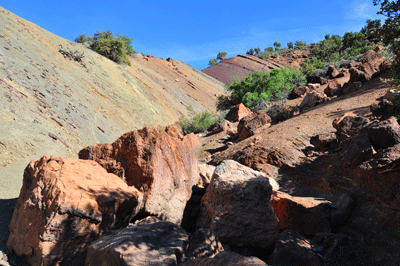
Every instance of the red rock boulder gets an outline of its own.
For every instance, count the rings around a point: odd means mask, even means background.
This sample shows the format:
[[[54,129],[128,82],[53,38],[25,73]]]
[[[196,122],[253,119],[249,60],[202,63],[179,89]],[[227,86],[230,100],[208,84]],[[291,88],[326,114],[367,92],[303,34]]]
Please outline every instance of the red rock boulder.
[[[143,207],[141,211],[162,218],[162,220],[170,221],[179,224],[181,221],[185,205],[189,199],[192,191],[192,186],[197,184],[199,179],[199,174],[197,158],[192,150],[193,146],[190,141],[185,141],[186,135],[182,142],[179,138],[172,137],[163,130],[158,128],[145,127],[145,128],[127,133],[123,135],[112,144],[101,144],[87,147],[79,152],[79,157],[83,159],[91,159],[99,162],[107,171],[111,172],[114,170],[106,167],[111,164],[117,164],[123,169],[124,175],[120,177],[125,179],[128,185],[135,187],[144,193],[144,200]]]
[[[301,97],[306,94],[306,93],[310,91],[310,90],[309,86],[298,86],[294,88],[293,89],[290,94],[290,98],[293,99],[295,99]]]
[[[332,79],[336,78],[339,74],[340,73],[336,68],[334,65],[329,65],[328,68],[327,73],[326,75],[330,77]]]
[[[386,62],[386,58],[382,55],[378,53],[373,50],[368,50],[363,56],[360,60],[361,64],[358,68],[360,70],[366,73],[367,75],[367,80],[368,80],[377,75],[379,75],[380,71],[380,66]],[[365,82],[366,81],[360,80],[361,82]]]
[[[103,232],[112,229],[121,228],[127,226],[132,217],[138,213],[142,200],[142,194],[133,187],[129,187],[118,177],[109,173],[97,163],[93,161],[45,156],[39,160],[30,162],[25,170],[23,184],[10,225],[10,236],[7,243],[7,247],[18,255],[24,258],[32,265],[82,265],[85,259],[87,246]]]
[[[329,223],[330,209],[329,202],[326,201],[312,200],[300,197],[294,197],[282,192],[278,191],[274,196],[271,202],[275,213],[279,220],[279,227],[281,230],[286,229],[294,230],[302,234],[310,236],[320,232],[330,232],[331,228]]]
[[[240,103],[232,108],[226,116],[225,119],[231,122],[238,122],[243,118],[253,113],[252,112],[249,108],[248,108],[243,105],[245,104]]]
[[[241,141],[254,135],[258,133],[262,130],[269,127],[271,124],[271,118],[267,115],[265,111],[260,110],[255,113],[252,114],[243,118],[239,121],[238,128],[238,137],[240,141]]]

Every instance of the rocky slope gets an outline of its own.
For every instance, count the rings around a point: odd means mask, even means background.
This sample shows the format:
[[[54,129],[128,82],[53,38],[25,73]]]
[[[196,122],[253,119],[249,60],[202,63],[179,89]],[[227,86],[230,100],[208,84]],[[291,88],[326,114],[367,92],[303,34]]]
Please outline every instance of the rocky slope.
[[[104,142],[111,142],[124,133],[147,125],[162,126],[173,123],[183,114],[187,114],[187,106],[192,105],[196,111],[205,110],[213,110],[215,106],[216,96],[224,93],[223,84],[183,63],[171,59],[165,60],[139,54],[130,58],[132,66],[120,65],[113,62],[88,49],[84,46],[59,37],[27,21],[0,7],[0,86],[1,90],[0,105],[0,199],[16,198],[21,187],[23,170],[30,160],[40,158],[44,153],[72,157],[76,157],[79,150],[86,146]],[[61,44],[63,49],[85,54],[81,62],[71,60],[65,57],[59,52]]]

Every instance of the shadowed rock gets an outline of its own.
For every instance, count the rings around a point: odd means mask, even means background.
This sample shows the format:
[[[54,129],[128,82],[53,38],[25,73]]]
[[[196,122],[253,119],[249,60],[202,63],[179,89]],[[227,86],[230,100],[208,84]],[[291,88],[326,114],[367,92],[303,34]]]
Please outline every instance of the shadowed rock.
[[[142,224],[128,228],[113,232],[109,235],[103,235],[89,246],[85,264],[87,266],[110,265],[117,266],[138,265],[176,265],[185,260],[185,254],[189,241],[189,235],[185,230],[170,222],[155,222],[157,223]]]
[[[201,213],[197,223],[200,228],[210,228],[222,242],[234,245],[241,245],[266,248],[271,246],[275,241],[278,235],[278,221],[273,210],[270,202],[273,191],[277,191],[279,186],[274,179],[266,177],[263,173],[255,171],[232,160],[226,160],[216,167],[213,177],[201,202]]]

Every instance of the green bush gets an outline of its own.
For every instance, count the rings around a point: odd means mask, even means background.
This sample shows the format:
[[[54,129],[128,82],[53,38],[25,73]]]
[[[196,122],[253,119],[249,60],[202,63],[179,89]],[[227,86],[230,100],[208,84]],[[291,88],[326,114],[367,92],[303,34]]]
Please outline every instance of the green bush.
[[[209,61],[209,65],[212,66],[217,64],[217,59],[212,59]]]
[[[217,56],[218,61],[219,60],[222,60],[226,58],[227,52],[219,52]]]
[[[257,103],[262,101],[269,102],[279,99],[286,98],[294,87],[300,85],[304,85],[306,81],[304,74],[297,68],[284,68],[280,70],[275,69],[268,73],[258,72],[253,72],[247,77],[241,80],[234,80],[231,84],[227,84],[227,90],[231,92],[230,101],[233,105],[241,103],[252,109]]]
[[[325,67],[326,63],[323,62],[315,56],[311,58],[311,60],[308,58],[305,59],[301,66],[301,69],[303,73],[306,77],[308,77],[317,69],[321,69]]]
[[[93,37],[89,36],[86,36],[86,34],[80,34],[75,40],[75,42],[89,45],[89,46],[91,45],[93,41]]]
[[[254,49],[252,48],[245,53],[248,55],[254,55]]]
[[[209,112],[210,111],[204,111],[200,113],[198,113],[194,111],[192,105],[187,108],[189,110],[189,114],[190,118],[184,117],[186,116],[181,116],[178,122],[177,123],[181,125],[185,134],[194,133],[198,133],[203,132],[210,128],[212,126],[219,122],[221,119],[217,114]]]

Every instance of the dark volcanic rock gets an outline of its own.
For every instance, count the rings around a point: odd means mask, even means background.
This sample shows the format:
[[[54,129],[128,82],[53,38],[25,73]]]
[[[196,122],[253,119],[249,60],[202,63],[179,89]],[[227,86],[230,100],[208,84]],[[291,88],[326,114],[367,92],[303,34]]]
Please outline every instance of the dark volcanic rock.
[[[283,266],[296,265],[319,266],[321,263],[317,255],[312,250],[311,242],[306,238],[297,232],[290,230],[285,230],[280,234],[275,246],[274,250],[268,261],[269,264],[278,266],[281,265]]]
[[[383,121],[379,121],[375,122],[368,127],[368,135],[373,145],[376,150],[383,149],[393,146],[396,144],[400,143],[400,127],[397,121],[394,117],[392,117]]]

